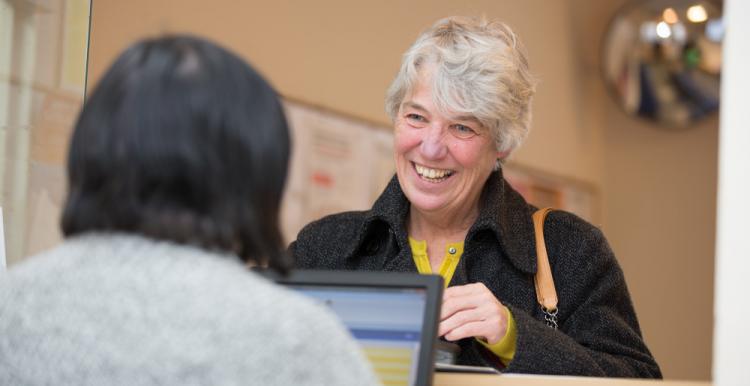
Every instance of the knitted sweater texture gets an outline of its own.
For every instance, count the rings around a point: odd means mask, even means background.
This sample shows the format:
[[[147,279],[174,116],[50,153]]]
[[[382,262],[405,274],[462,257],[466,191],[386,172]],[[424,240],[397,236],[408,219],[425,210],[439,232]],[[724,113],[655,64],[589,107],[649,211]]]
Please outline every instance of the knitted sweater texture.
[[[324,307],[274,284],[247,270],[239,259],[234,256],[123,234],[88,234],[69,239],[53,250],[28,259],[0,277],[0,385],[369,385],[377,383],[370,367],[357,345],[339,322]]]

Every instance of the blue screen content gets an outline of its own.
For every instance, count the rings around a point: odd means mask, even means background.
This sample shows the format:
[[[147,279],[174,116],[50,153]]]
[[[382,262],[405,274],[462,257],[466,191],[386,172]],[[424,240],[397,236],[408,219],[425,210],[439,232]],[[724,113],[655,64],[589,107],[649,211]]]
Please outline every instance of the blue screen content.
[[[391,288],[305,285],[291,285],[290,288],[297,290],[325,305],[335,313],[359,343],[384,386],[412,386],[415,382],[417,373],[421,334],[423,325],[426,302],[426,291],[422,289]]]

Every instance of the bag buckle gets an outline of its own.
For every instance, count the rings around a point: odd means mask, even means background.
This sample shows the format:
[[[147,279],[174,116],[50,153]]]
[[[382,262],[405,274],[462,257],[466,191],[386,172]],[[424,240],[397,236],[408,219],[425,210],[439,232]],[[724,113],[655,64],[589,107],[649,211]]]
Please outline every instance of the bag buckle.
[[[555,330],[558,329],[558,321],[557,323],[558,309],[556,308],[549,310],[545,307],[541,307],[541,309],[544,315],[544,319],[547,326]]]

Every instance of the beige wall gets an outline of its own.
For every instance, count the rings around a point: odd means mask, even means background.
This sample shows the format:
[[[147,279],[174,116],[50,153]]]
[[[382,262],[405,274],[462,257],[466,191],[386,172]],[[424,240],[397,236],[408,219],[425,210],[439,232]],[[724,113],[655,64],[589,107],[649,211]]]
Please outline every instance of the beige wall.
[[[606,152],[604,160],[606,174],[603,185],[605,228],[629,280],[629,286],[636,303],[645,336],[653,351],[664,367],[665,375],[687,379],[709,379],[713,318],[713,295],[714,245],[718,118],[714,118],[690,131],[680,134],[655,130],[644,124],[634,124],[617,110],[609,112],[605,144]]]
[[[623,115],[607,98],[597,76],[598,38],[615,6],[623,1],[578,0],[410,1],[265,1],[131,0],[94,0],[89,67],[89,85],[97,79],[117,53],[138,37],[159,33],[188,31],[213,38],[251,60],[285,96],[344,112],[365,119],[387,123],[383,108],[383,95],[397,68],[401,54],[421,30],[440,17],[456,14],[483,14],[506,21],[516,28],[528,48],[531,64],[540,81],[534,107],[533,131],[528,141],[516,156],[517,163],[592,183],[601,190],[603,198],[603,226],[626,273],[645,336],[668,378],[684,379],[710,379],[714,212],[716,168],[716,119],[687,132],[663,132]]]
[[[571,0],[571,9],[579,11],[572,16],[574,35],[578,43],[577,68],[580,82],[585,85],[584,100],[590,111],[583,120],[585,125],[601,127],[602,140],[602,166],[603,228],[625,272],[646,340],[662,367],[665,377],[683,379],[710,379],[713,320],[713,288],[715,221],[718,138],[718,115],[705,120],[689,130],[679,131],[660,129],[651,123],[625,115],[607,94],[599,75],[599,49],[609,18],[625,0],[598,2],[589,0]]]

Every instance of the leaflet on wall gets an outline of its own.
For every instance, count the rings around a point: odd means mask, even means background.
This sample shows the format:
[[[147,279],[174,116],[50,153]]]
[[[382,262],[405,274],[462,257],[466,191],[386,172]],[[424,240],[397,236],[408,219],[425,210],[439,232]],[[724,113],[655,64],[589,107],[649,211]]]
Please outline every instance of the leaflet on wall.
[[[371,140],[372,160],[369,164],[371,169],[372,176],[370,186],[370,202],[374,202],[381,194],[395,173],[395,169],[393,149],[393,134],[391,130],[385,130],[373,127],[371,130]]]
[[[282,212],[282,230],[287,241],[294,239],[303,225],[326,215],[343,211],[368,209],[393,174],[391,145],[392,137],[382,129],[354,119],[286,100],[285,106],[294,144],[293,153]]]
[[[503,166],[503,175],[510,185],[523,196],[526,201],[540,208],[549,207],[565,210],[573,213],[594,224],[599,222],[597,194],[595,188],[589,184],[536,170],[514,163],[510,163]]]

